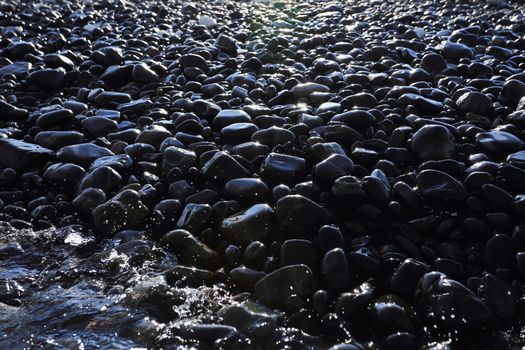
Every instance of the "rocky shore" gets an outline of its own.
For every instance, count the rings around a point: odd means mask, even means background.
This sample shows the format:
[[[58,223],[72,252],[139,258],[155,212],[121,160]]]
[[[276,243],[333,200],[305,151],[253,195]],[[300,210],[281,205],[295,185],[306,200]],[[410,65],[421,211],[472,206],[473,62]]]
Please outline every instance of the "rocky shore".
[[[96,300],[119,296],[117,305],[137,314],[120,336],[132,343],[94,337],[84,348],[125,349],[133,345],[174,350],[180,346],[235,349],[472,349],[519,348],[525,311],[525,6],[513,2],[495,1],[213,1],[49,0],[40,2],[7,0],[0,4],[0,300],[5,310],[28,310],[51,323],[65,317],[36,308],[39,293],[59,285],[58,299],[68,290],[79,305],[94,295],[85,291],[100,282]],[[56,329],[84,331],[119,325],[118,320],[94,322],[94,314],[80,314],[75,320],[56,324]],[[23,330],[12,325],[0,329],[0,341],[14,348]],[[210,318],[183,318],[197,309]]]

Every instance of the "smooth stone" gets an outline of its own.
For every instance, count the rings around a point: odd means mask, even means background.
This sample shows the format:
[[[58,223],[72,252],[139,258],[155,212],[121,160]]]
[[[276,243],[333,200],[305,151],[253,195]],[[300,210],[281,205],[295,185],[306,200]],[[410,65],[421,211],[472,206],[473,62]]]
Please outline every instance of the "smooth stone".
[[[215,40],[215,45],[223,51],[227,53],[234,54],[236,54],[237,50],[237,41],[231,37],[222,33],[217,36],[216,42]]]
[[[34,141],[37,144],[43,147],[48,148],[52,150],[57,150],[63,147],[82,143],[84,139],[84,135],[78,132],[74,131],[41,131],[35,136]]]
[[[456,103],[459,109],[462,113],[466,113],[485,114],[490,110],[492,106],[492,102],[490,98],[484,94],[479,92],[467,92],[460,96]]]
[[[0,77],[5,76],[3,75],[11,74],[17,77],[17,78],[21,78],[27,75],[29,71],[32,67],[32,64],[29,62],[19,61],[21,62],[15,62],[4,66],[0,68]]]
[[[43,175],[46,180],[58,182],[65,184],[68,183],[77,183],[81,180],[84,175],[86,171],[81,167],[75,164],[69,163],[55,163],[47,168]]]
[[[372,300],[374,293],[374,287],[370,284],[365,282],[352,290],[351,291],[340,294],[335,303],[335,313],[343,318],[343,319],[351,321],[356,321],[360,319],[367,310],[366,310]]]
[[[270,151],[270,148],[268,146],[259,144],[255,142],[245,142],[237,145],[232,148],[232,153],[241,156],[247,160],[251,160],[259,156],[267,155]]]
[[[0,166],[7,168],[11,168],[18,170],[26,169],[40,166],[51,160],[55,157],[55,153],[49,149],[38,145],[14,139],[0,139]]]
[[[252,134],[251,141],[265,145],[271,148],[275,147],[275,146],[289,142],[294,142],[296,138],[295,134],[291,131],[280,127],[273,126],[266,129],[259,130]]]
[[[180,212],[182,208],[181,201],[174,199],[164,199],[157,203],[153,209],[154,212],[160,214],[165,223],[170,223],[168,224],[174,223],[178,220]]]
[[[162,236],[159,243],[166,245],[180,257],[182,263],[188,264],[192,266],[196,266],[200,268],[211,269],[217,269],[220,265],[220,255],[200,241],[189,232],[182,229],[178,229],[169,232]]]
[[[292,239],[290,240],[286,240],[281,247],[280,254],[280,265],[283,266],[302,264],[309,266],[311,269],[315,270],[319,263],[319,254],[317,249],[311,241],[303,239]]]
[[[158,149],[163,141],[167,138],[172,136],[171,132],[170,132],[164,127],[160,125],[152,125],[145,128],[135,139],[135,143],[143,143],[151,145],[157,149]]]
[[[180,57],[179,62],[180,66],[183,68],[189,68],[189,67],[193,68],[198,68],[204,72],[208,72],[208,65],[206,60],[201,56],[196,54],[193,54],[189,53],[191,54],[186,54]]]
[[[90,166],[90,169],[94,169],[99,167],[106,166],[112,168],[119,173],[122,173],[131,168],[133,164],[133,159],[129,155],[125,154],[118,154],[113,156],[107,156],[99,158],[93,161]]]
[[[421,67],[426,70],[430,72],[440,72],[447,68],[447,65],[445,59],[440,54],[434,53],[427,53],[422,57],[421,62]]]
[[[251,175],[238,161],[226,152],[217,152],[203,165],[201,170],[204,176],[208,179],[220,182],[226,182],[233,179],[238,178],[242,178],[247,177]]]
[[[240,178],[238,179],[233,179],[227,182],[225,186],[225,190],[228,195],[235,200],[240,201],[251,202],[255,201],[262,200],[266,197],[269,191],[268,186],[264,182],[259,179],[251,178]]]
[[[525,151],[519,151],[509,155],[506,159],[506,161],[512,165],[516,166],[520,168],[525,169]]]
[[[347,288],[350,284],[350,271],[347,259],[344,252],[341,248],[335,248],[325,253],[322,263],[322,269],[325,280],[329,288],[332,289],[338,290]]]
[[[201,25],[203,25],[209,28],[216,26],[217,22],[214,18],[207,15],[203,15],[199,17],[198,22]]]
[[[511,237],[503,234],[496,234],[487,242],[485,248],[484,261],[488,266],[493,267],[505,267],[509,262],[515,253],[515,244]]]
[[[74,115],[72,111],[67,109],[57,109],[59,110],[50,111],[39,116],[36,121],[36,125],[45,128],[57,125],[58,124],[71,123],[73,119]]]
[[[199,232],[211,217],[212,213],[212,209],[210,205],[206,204],[188,203],[184,208],[181,214],[179,219],[176,224],[177,228],[184,229],[195,233]]]
[[[274,211],[268,204],[256,204],[251,207],[233,216],[224,219],[221,224],[219,231],[226,240],[241,244],[245,244],[266,238],[272,231],[275,225],[275,216]]]
[[[278,184],[279,183],[283,183],[287,184],[296,183],[305,176],[306,170],[306,161],[302,158],[294,156],[276,153],[270,153],[265,159],[261,165],[260,172],[263,180]]]
[[[440,48],[443,52],[444,56],[448,59],[454,60],[458,60],[462,58],[472,58],[474,55],[474,51],[466,45],[460,43],[449,41],[448,40],[440,45]]]
[[[100,79],[112,85],[122,85],[130,82],[132,78],[132,74],[133,66],[131,65],[126,65],[122,66],[114,65],[107,68],[105,72],[100,76]]]
[[[132,80],[133,80],[139,83],[145,84],[155,82],[159,80],[159,77],[157,73],[153,70],[143,63],[139,63],[139,64],[134,65],[132,72]]]
[[[212,126],[213,128],[218,130],[223,128],[229,125],[237,123],[251,123],[252,121],[250,115],[246,112],[242,110],[224,109],[217,114],[213,119]]]
[[[497,156],[501,156],[516,152],[522,150],[524,146],[524,142],[514,135],[504,131],[493,130],[488,132],[481,132],[476,135],[476,145],[484,151]]]
[[[121,203],[114,201],[109,201],[99,205],[93,210],[93,223],[96,229],[104,233],[113,233],[121,229],[125,226],[126,222],[126,211],[124,207]]]
[[[73,206],[77,208],[81,212],[85,214],[91,214],[94,209],[99,205],[103,204],[106,200],[106,194],[100,189],[91,188],[87,188],[80,193],[74,198],[72,202]]]
[[[254,124],[252,123],[235,123],[227,126],[221,129],[221,136],[227,139],[235,140],[237,143],[241,140],[250,140],[251,136],[260,129]]]
[[[230,271],[229,276],[230,281],[234,286],[243,290],[254,291],[255,286],[257,282],[266,276],[265,272],[254,270],[244,266],[239,267],[235,268]]]
[[[299,195],[288,195],[278,200],[275,206],[275,214],[283,232],[297,233],[316,232],[318,228],[327,222],[328,218],[328,214],[326,210],[318,204],[303,196]]]
[[[306,83],[302,83],[295,86],[290,90],[293,95],[298,98],[307,97],[311,95],[312,93],[317,92],[330,92],[330,88],[324,85],[316,83],[310,82]]]
[[[424,263],[414,259],[409,258],[404,261],[397,269],[392,276],[391,283],[392,289],[397,295],[401,296],[410,300],[413,296],[416,290],[417,285],[421,277],[427,272],[429,267]]]
[[[343,108],[363,107],[368,108],[373,108],[378,105],[379,102],[375,96],[369,93],[362,92],[348,96],[341,100],[340,103]]]
[[[125,154],[129,156],[131,158],[136,161],[140,161],[142,160],[149,155],[154,154],[155,152],[155,148],[151,145],[143,143],[135,143],[125,147],[124,150]]]
[[[521,98],[525,96],[525,82],[515,79],[510,79],[506,81],[502,87],[501,96],[503,97],[503,101],[508,103],[512,107],[516,107],[521,99]]]
[[[31,72],[27,77],[27,80],[40,86],[43,88],[55,89],[61,86],[63,82],[66,72],[63,68],[53,69],[46,68],[46,69],[39,70]]]
[[[144,113],[153,106],[152,102],[147,96],[142,98],[138,99],[127,102],[122,102],[117,105],[117,110],[123,114],[137,114]]]
[[[57,151],[57,157],[60,161],[73,163],[88,168],[93,161],[99,158],[114,155],[111,151],[106,148],[97,145],[92,143],[86,143],[82,144],[78,144],[63,147]]]
[[[433,271],[423,276],[418,287],[415,298],[419,315],[426,315],[427,322],[433,322],[437,330],[448,330],[452,329],[464,331],[475,325],[479,327],[488,326],[494,322],[493,315],[491,311],[484,302],[464,285],[454,280],[439,272]]]
[[[372,317],[375,320],[374,325],[379,331],[389,334],[396,332],[412,332],[415,328],[414,312],[410,306],[401,299],[393,295],[385,295],[378,298],[373,304],[371,308]]]
[[[454,154],[456,150],[456,145],[452,135],[447,128],[440,125],[425,125],[412,135],[411,149],[415,152],[424,160],[443,159],[451,158]]]
[[[265,303],[272,305],[277,305],[282,306],[287,298],[292,295],[297,295],[301,297],[307,297],[312,295],[315,291],[316,280],[313,273],[310,268],[305,265],[289,265],[278,269],[267,275],[258,281],[255,286],[255,291],[258,299]]]
[[[170,184],[168,191],[169,198],[176,199],[183,201],[189,196],[195,193],[196,193],[196,191],[195,187],[189,184],[188,181],[184,180],[179,180]]]
[[[319,162],[323,161],[332,155],[337,154],[341,155],[346,156],[346,152],[338,143],[334,142],[325,142],[321,143],[317,143],[311,146],[311,155],[315,161]]]
[[[344,239],[342,234],[340,230],[336,226],[330,225],[325,225],[319,229],[318,234],[318,239],[321,250],[325,253],[333,249],[338,248],[344,248]]]
[[[74,68],[75,64],[71,59],[64,55],[58,54],[48,54],[44,56],[44,61],[46,65],[47,66],[51,68],[56,68],[61,67],[69,71],[73,68]]]
[[[487,298],[487,305],[498,314],[502,319],[511,320],[516,310],[516,302],[512,293],[511,285],[502,279],[492,274],[488,273],[484,277],[484,282]]]
[[[88,188],[97,188],[102,190],[106,193],[115,188],[122,180],[122,176],[112,168],[107,166],[101,166],[91,170],[84,176],[79,185],[79,192],[80,192]]]
[[[365,128],[375,124],[376,120],[375,116],[371,113],[367,111],[359,110],[352,110],[334,115],[331,119],[331,121],[335,121],[343,123],[353,128]]]
[[[247,301],[242,303],[233,305],[227,305],[220,309],[217,314],[221,318],[223,323],[244,331],[261,324],[268,325],[276,325],[278,318],[275,314],[270,312],[265,308],[257,305],[249,301]],[[262,272],[254,271],[260,273]]]
[[[29,112],[27,109],[19,108],[5,101],[1,100],[0,101],[0,108],[1,120],[12,120],[16,121],[25,120],[29,117]]]
[[[340,103],[332,102],[323,102],[316,110],[316,114],[321,114],[325,112],[330,112],[339,113],[341,109],[341,105]]]
[[[178,168],[185,173],[189,168],[194,166],[197,162],[197,158],[196,154],[192,151],[181,148],[179,147],[171,146],[166,148],[163,152],[162,166],[162,170],[163,174],[168,174],[170,170],[174,168]]]
[[[92,116],[84,119],[81,123],[82,127],[84,127],[89,133],[95,137],[106,137],[109,133],[113,133],[118,131],[118,126],[116,122],[110,119],[103,117],[96,116]]]
[[[389,185],[386,185],[384,181],[379,178],[375,176],[364,176],[361,182],[361,186],[365,192],[368,196],[379,204],[385,206],[390,202],[390,190]]]
[[[131,102],[132,100],[131,96],[127,93],[108,91],[104,91],[95,96],[93,101],[97,106],[102,107],[109,108],[114,107],[121,104]]]
[[[410,105],[414,106],[420,112],[424,114],[430,115],[434,115],[439,113],[443,108],[443,104],[430,98],[425,97],[414,93],[406,93],[402,95],[398,98],[399,104],[404,108],[406,108]]]
[[[461,202],[465,200],[467,196],[467,193],[462,183],[461,183],[449,175],[440,171],[428,169],[421,172],[417,175],[417,182],[419,190],[425,198],[442,202]]]
[[[124,206],[126,214],[126,226],[130,228],[136,227],[143,226],[147,219],[150,214],[149,208],[145,206],[139,193],[135,190],[129,189],[125,189],[117,193],[112,199],[112,201],[116,201],[120,203]]]
[[[314,176],[321,181],[325,181],[329,183],[333,182],[338,178],[347,175],[351,173],[354,167],[352,160],[344,155],[338,154],[332,154],[324,160],[317,164],[313,169]]]

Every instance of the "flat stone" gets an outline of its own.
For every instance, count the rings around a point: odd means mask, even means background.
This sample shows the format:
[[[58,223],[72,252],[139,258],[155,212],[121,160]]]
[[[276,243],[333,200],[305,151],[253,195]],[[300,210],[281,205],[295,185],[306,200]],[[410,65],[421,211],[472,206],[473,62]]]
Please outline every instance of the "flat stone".
[[[97,159],[102,157],[115,155],[111,151],[106,148],[90,143],[85,143],[74,145],[66,146],[58,150],[57,155],[58,159],[63,162],[68,162],[80,165],[85,168],[89,167],[92,162]]]
[[[14,139],[0,139],[0,164],[2,167],[11,168],[18,170],[26,169],[40,166],[51,160],[55,157],[55,153],[51,150],[38,145]]]
[[[482,150],[494,155],[500,155],[498,156],[506,155],[522,150],[524,146],[524,142],[514,135],[504,131],[498,131],[495,130],[487,132],[481,132],[476,135],[476,145],[482,149]]]
[[[449,175],[440,171],[428,169],[421,172],[417,175],[417,181],[418,187],[423,196],[431,200],[436,200],[446,202],[460,202],[465,200],[467,196],[467,193],[462,183],[461,183]]]

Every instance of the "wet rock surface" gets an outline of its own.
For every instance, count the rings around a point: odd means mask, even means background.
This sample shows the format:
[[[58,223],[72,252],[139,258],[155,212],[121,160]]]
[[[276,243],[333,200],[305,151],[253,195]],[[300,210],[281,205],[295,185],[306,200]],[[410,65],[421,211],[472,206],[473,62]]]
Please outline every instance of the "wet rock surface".
[[[7,1],[0,4],[0,321],[0,349],[42,348],[357,349],[468,349],[519,348],[523,343],[522,324],[525,313],[525,72],[525,22],[523,5],[512,1],[345,1],[316,2],[268,1],[40,1]]]

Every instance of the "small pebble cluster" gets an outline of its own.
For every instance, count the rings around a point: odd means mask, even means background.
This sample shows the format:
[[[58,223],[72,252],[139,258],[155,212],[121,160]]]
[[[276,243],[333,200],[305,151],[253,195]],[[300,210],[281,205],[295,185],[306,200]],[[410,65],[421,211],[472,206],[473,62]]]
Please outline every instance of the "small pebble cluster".
[[[525,23],[522,5],[500,1],[263,1],[83,1],[61,0],[39,2],[7,0],[0,5],[0,220],[17,229],[39,230],[77,225],[90,228],[100,237],[116,237],[140,250],[139,241],[155,242],[176,254],[180,263],[164,273],[168,283],[190,276],[204,284],[225,283],[235,293],[247,292],[265,306],[286,311],[291,326],[338,341],[350,337],[355,341],[333,347],[339,349],[364,349],[370,340],[386,349],[414,349],[435,341],[454,341],[518,328],[525,313]],[[208,337],[233,336],[230,328],[203,332]],[[233,316],[224,316],[233,324],[240,321]]]

